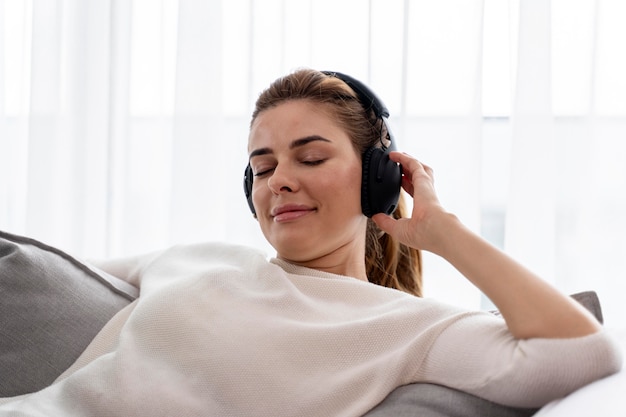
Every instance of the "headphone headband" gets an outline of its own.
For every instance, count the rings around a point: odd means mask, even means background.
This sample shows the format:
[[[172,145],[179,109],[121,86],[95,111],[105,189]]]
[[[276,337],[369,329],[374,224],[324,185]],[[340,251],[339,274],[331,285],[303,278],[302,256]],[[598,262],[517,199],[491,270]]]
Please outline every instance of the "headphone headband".
[[[387,108],[379,97],[368,87],[360,81],[348,75],[339,72],[331,71],[320,71],[329,76],[338,78],[347,84],[357,95],[360,102],[367,110],[372,109],[378,118],[388,118],[390,114]]]

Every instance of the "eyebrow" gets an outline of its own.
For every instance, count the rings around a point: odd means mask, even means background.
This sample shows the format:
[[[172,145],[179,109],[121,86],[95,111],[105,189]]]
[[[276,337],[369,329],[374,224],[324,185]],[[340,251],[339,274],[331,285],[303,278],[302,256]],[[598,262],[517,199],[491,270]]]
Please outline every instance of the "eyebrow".
[[[297,139],[290,143],[289,149],[293,149],[304,146],[312,142],[319,141],[324,142],[331,143],[331,141],[325,138],[318,135],[312,135],[298,139]],[[249,156],[249,159],[254,158],[252,157],[273,153],[272,149],[268,147],[263,147],[265,148],[260,148],[252,151]]]

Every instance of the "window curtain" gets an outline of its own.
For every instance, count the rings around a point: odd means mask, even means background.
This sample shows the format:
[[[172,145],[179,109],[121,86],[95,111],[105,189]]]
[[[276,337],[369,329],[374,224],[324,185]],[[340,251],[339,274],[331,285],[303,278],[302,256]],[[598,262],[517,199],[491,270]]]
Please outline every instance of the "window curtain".
[[[399,0],[0,0],[0,209],[0,228],[46,241],[82,258],[116,257],[156,250],[175,244],[214,240],[257,246],[272,255],[245,203],[242,186],[249,118],[256,95],[275,78],[301,66],[346,72],[368,83],[388,105],[398,147],[433,166],[440,200],[470,227],[529,266],[566,293],[594,289],[600,294],[608,326],[623,327],[626,260],[626,163],[626,53],[624,49],[626,7],[618,0],[443,0],[438,2]],[[440,258],[425,255],[425,295],[473,308],[489,308],[489,301]]]

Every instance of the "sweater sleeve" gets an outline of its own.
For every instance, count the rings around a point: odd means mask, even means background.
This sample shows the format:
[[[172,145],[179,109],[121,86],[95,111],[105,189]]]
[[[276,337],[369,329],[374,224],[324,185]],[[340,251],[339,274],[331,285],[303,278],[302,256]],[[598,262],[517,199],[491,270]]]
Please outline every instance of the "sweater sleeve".
[[[540,407],[552,400],[562,397],[589,383],[619,371],[622,365],[621,352],[617,344],[605,330],[584,337],[567,339],[538,339],[517,340],[509,333],[503,321],[488,314],[478,314],[460,317],[443,330],[432,345],[419,371],[421,379],[459,389],[501,404],[520,407]]]
[[[95,260],[90,258],[89,263],[95,267],[107,273],[125,281],[137,288],[141,288],[142,272],[144,268],[160,256],[164,251],[159,251],[140,255],[120,258],[104,259]]]

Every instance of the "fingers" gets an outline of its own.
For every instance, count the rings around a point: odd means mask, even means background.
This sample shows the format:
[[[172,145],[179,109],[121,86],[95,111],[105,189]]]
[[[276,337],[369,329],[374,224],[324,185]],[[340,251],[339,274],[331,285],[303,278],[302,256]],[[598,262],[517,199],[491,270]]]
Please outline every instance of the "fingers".
[[[371,217],[372,219],[378,227],[381,230],[393,238],[398,240],[402,244],[416,248],[420,247],[415,242],[411,242],[411,236],[416,235],[412,231],[411,224],[410,226],[411,220],[407,218],[396,219],[386,214],[379,213]]]
[[[432,176],[433,172],[432,168],[422,163],[415,158],[405,153],[396,151],[392,151],[389,156],[391,160],[395,162],[400,163],[405,171],[412,172],[416,170],[423,170],[430,176]]]
[[[413,196],[413,192],[415,180],[420,177],[427,177],[434,185],[434,173],[431,167],[422,163],[415,158],[405,153],[395,151],[390,153],[390,159],[402,165],[403,171],[403,179],[402,186],[409,194]]]
[[[423,169],[428,176],[429,177],[434,181],[434,172],[432,168],[426,164],[420,163]]]
[[[422,239],[429,223],[427,220],[432,214],[442,210],[434,189],[432,168],[420,162],[415,158],[407,154],[398,152],[390,152],[390,159],[395,162],[401,164],[403,173],[402,186],[413,198],[412,216],[399,219],[383,214],[375,214],[372,219],[381,230],[404,244],[416,248],[422,247]]]
[[[379,228],[384,232],[393,236],[393,230],[397,221],[392,217],[382,213],[379,213],[372,216],[372,219]]]

